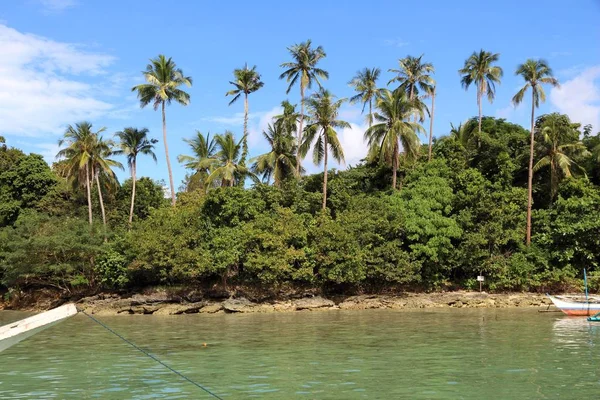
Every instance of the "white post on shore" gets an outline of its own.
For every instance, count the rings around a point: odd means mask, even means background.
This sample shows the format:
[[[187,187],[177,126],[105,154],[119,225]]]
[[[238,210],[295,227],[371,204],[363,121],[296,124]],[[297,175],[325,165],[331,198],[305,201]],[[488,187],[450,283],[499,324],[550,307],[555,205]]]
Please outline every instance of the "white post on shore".
[[[480,292],[482,292],[482,285],[485,279],[483,275],[482,276],[480,271],[480,275],[477,276],[477,280],[479,283],[480,288]]]

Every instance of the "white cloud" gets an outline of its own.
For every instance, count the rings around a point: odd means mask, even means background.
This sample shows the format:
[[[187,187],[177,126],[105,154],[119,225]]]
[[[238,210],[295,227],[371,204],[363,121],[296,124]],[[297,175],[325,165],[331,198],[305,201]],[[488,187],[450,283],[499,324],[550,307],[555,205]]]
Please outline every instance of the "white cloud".
[[[511,102],[505,107],[496,109],[495,114],[495,118],[502,118],[508,120],[512,119],[510,118],[520,117],[524,115],[523,111],[526,110],[522,103],[515,107]],[[521,89],[520,86],[516,91]]]
[[[272,123],[273,118],[277,115],[282,114],[283,110],[280,106],[277,106],[268,111],[264,112],[257,113],[260,115],[259,121],[253,124],[249,124],[248,133],[248,143],[250,147],[256,147],[260,143],[264,141],[263,139],[262,132],[267,130],[268,125]]]
[[[600,128],[600,64],[586,69],[571,79],[561,84],[560,88],[552,88],[550,95],[550,100],[553,105],[559,112],[567,114],[573,122],[579,122],[583,125],[592,124],[595,129]]]
[[[265,145],[262,134],[263,131],[267,130],[268,124],[272,123],[273,117],[283,112],[282,106],[275,106],[269,110],[263,111],[250,112],[248,118],[248,144],[252,154],[258,154],[264,149],[260,147]],[[229,129],[238,128],[233,132],[241,138],[244,118],[244,112],[237,112],[229,116],[213,116],[201,118],[200,121],[214,122],[221,129]],[[196,121],[191,124],[196,125]]]
[[[394,38],[396,39],[385,39],[383,43],[387,46],[399,47],[403,47],[409,45],[410,43],[406,41],[399,38]]]
[[[31,145],[34,147],[40,149],[37,153],[42,155],[48,164],[52,165],[51,164],[56,161],[56,155],[60,149],[57,143],[36,143]]]
[[[65,124],[85,119],[93,119],[103,115],[112,110],[114,106],[98,98],[104,88],[116,84],[103,76],[107,67],[115,60],[112,56],[84,51],[78,45],[58,42],[31,34],[25,34],[0,23],[0,46],[5,60],[0,65],[0,120],[3,133],[24,136],[32,136],[55,135],[63,130]],[[95,85],[89,81],[102,80]],[[84,75],[89,82],[81,81]]]
[[[345,159],[345,163],[339,164],[330,157],[328,160],[328,168],[335,168],[339,170],[344,170],[351,166],[355,166],[367,155],[368,147],[367,143],[363,139],[365,130],[367,129],[367,125],[359,125],[351,122],[350,128],[344,128],[338,131],[338,137],[344,153]],[[302,164],[307,173],[315,173],[322,172],[323,168],[323,165],[316,166],[312,160],[312,149],[307,155]]]
[[[244,118],[244,112],[237,112],[229,116],[212,116],[201,118],[201,121],[213,122],[222,126],[223,127],[239,127],[243,126]],[[261,118],[267,113],[265,112],[250,112],[248,115],[249,124],[254,120]]]
[[[509,119],[512,114],[513,114],[514,110],[514,106],[509,104],[508,106],[501,108],[496,110],[495,115],[498,118]]]
[[[368,104],[365,108],[365,115],[362,115],[362,104],[355,106],[346,105],[341,108],[339,114],[339,119],[349,122],[354,122],[358,121],[363,120],[368,112]]]
[[[567,68],[561,69],[556,72],[556,75],[561,79],[571,78],[579,74],[583,71],[584,71],[586,67],[582,64],[578,64]]]
[[[78,4],[78,0],[39,0],[39,3],[43,6],[46,11],[55,12],[60,12],[73,7]]]
[[[350,128],[343,128],[338,134],[340,142],[344,151],[345,159],[345,166],[354,166],[367,156],[368,146],[364,139],[364,133],[367,129],[367,125],[359,125],[351,122]]]

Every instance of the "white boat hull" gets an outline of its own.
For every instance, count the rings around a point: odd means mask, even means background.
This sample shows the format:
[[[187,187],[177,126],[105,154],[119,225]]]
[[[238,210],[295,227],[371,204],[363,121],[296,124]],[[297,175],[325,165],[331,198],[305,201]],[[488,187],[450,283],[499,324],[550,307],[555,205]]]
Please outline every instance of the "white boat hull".
[[[566,314],[572,316],[591,316],[600,313],[600,303],[594,302],[579,301],[569,300],[555,296],[548,296],[556,307]]]
[[[38,314],[0,327],[0,352],[26,338],[31,336],[39,331],[48,327],[57,322],[74,315],[78,312],[74,304],[67,304],[48,311]]]

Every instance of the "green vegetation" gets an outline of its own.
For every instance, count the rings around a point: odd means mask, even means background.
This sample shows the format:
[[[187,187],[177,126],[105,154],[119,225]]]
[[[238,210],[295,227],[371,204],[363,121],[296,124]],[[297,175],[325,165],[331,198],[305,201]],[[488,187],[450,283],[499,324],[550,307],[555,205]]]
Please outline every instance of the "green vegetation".
[[[301,94],[300,112],[288,100],[282,103],[283,113],[275,117],[263,135],[271,150],[247,161],[247,129],[238,137],[232,132],[201,134],[185,140],[192,154],[177,158],[189,172],[179,193],[175,193],[168,162],[173,208],[164,197],[163,184],[136,174],[137,156],[153,156],[156,142],[146,129],[126,128],[114,135],[117,142],[106,139],[86,121],[67,127],[56,162],[50,168],[38,154],[26,155],[0,138],[0,289],[30,289],[52,286],[68,293],[143,287],[149,285],[253,285],[274,291],[287,287],[310,287],[339,292],[383,290],[389,288],[432,290],[476,287],[475,275],[486,274],[487,290],[557,290],[579,286],[582,267],[597,274],[600,257],[600,136],[565,116],[553,113],[534,118],[534,110],[545,97],[541,84],[558,84],[545,61],[528,61],[516,70],[527,82],[513,99],[520,104],[527,89],[532,88],[532,131],[512,123],[481,115],[481,96],[492,98],[503,71],[495,65],[499,55],[482,51],[471,56],[461,71],[463,86],[476,85],[480,115],[448,130],[446,134],[422,146],[418,137],[427,114],[432,120],[435,86],[433,65],[411,56],[399,60],[395,88],[377,88],[378,68],[361,70],[349,83],[356,93],[350,100],[368,108],[369,127],[364,135],[370,150],[361,164],[343,171],[329,171],[328,156],[342,163],[345,155],[337,131],[350,125],[338,116],[343,101],[320,86],[327,73],[315,66],[326,52],[308,41],[290,48],[294,62],[281,64],[290,89],[298,82]],[[152,103],[163,112],[163,140],[166,148],[165,105],[173,101],[186,105],[191,98],[177,87],[191,84],[171,59],[161,56],[153,60],[145,73],[147,83],[136,87],[142,106]],[[236,70],[232,100],[261,88],[260,75],[248,68]],[[306,176],[300,162],[311,150],[314,163],[323,165],[323,173]],[[132,177],[119,184],[113,170],[122,167],[113,157],[125,155]],[[423,101],[432,98],[431,111]],[[315,82],[319,89],[307,95]]]

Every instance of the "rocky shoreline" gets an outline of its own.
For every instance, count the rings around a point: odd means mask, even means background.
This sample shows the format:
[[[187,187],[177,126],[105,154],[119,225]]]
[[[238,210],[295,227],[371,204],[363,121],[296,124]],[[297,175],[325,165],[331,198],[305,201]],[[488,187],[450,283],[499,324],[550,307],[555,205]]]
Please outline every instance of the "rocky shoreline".
[[[333,300],[318,296],[306,297],[295,299],[254,302],[244,297],[230,298],[221,301],[209,300],[187,301],[160,291],[145,295],[137,294],[127,297],[110,294],[102,294],[81,299],[77,303],[78,308],[90,314],[106,316],[140,314],[164,315],[234,313],[261,313],[307,311],[348,310],[387,309],[462,308],[496,308],[527,307],[545,307],[551,304],[550,300],[544,295],[533,293],[515,293],[493,294],[474,292],[416,293],[404,293],[397,295],[362,295],[343,297]]]

